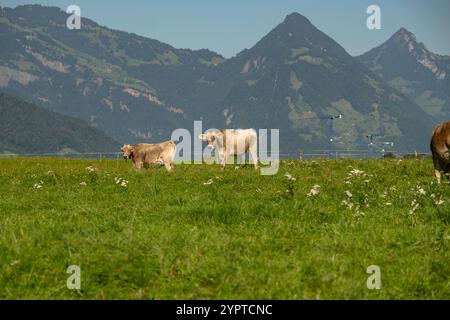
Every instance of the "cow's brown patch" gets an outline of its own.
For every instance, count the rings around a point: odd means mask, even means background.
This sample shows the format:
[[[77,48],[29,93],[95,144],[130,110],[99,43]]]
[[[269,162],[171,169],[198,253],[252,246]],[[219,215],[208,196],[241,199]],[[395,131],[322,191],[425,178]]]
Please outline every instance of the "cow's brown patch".
[[[448,122],[437,125],[433,131],[431,140],[430,147],[432,154],[436,177],[439,184],[441,181],[442,174],[448,174],[450,170],[450,122]]]

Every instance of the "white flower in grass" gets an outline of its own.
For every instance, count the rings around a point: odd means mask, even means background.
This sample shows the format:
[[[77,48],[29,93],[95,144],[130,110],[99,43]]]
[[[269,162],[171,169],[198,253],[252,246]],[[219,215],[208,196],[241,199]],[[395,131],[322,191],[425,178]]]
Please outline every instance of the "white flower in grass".
[[[17,260],[15,260],[11,262],[10,265],[11,266],[13,266],[19,263],[21,261]]]
[[[414,199],[411,204],[411,208],[409,212],[409,214],[413,214],[418,208],[419,207],[419,203],[416,203],[418,202]]]
[[[350,172],[351,175],[356,175],[354,176],[362,175],[366,172],[363,171],[358,169],[352,169]]]
[[[90,166],[86,167],[86,170],[90,173],[92,173],[96,171],[96,170],[93,166]]]
[[[347,196],[347,197],[351,198],[353,195],[349,190],[346,190],[345,192]]]
[[[82,182],[81,181],[80,186],[87,186],[87,183],[86,182]]]
[[[417,187],[416,194],[421,195],[426,195],[426,191],[422,188],[418,186]]]
[[[346,206],[351,210],[353,207],[353,203],[349,201],[345,200],[342,200],[341,204],[345,205]]]
[[[445,201],[441,199],[435,202],[436,205],[441,205],[445,203]]]
[[[317,184],[313,186],[310,191],[307,195],[308,197],[312,197],[318,195],[320,192],[320,185],[317,185]]]
[[[287,173],[284,175],[289,181],[294,181],[297,179],[295,178],[291,175],[292,174]]]
[[[127,187],[129,182],[126,180],[120,177],[115,177],[114,180],[115,180],[115,184],[125,188]]]
[[[39,182],[34,184],[33,187],[35,189],[41,189],[43,186],[44,182],[42,181]]]
[[[391,206],[393,204],[389,202],[388,202],[384,204],[387,206]]]
[[[203,183],[203,185],[209,185],[213,183],[213,179],[209,179],[208,181]]]

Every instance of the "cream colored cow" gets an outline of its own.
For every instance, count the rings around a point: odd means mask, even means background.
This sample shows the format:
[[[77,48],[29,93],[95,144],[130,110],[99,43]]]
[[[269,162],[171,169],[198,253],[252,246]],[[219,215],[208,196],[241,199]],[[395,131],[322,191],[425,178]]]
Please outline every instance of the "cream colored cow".
[[[207,133],[199,135],[198,139],[208,142],[208,147],[216,149],[219,155],[219,159],[221,159],[221,165],[223,169],[229,159],[235,155],[240,156],[248,152],[251,156],[255,169],[258,169],[257,146],[257,132],[253,129],[224,129],[218,132],[216,131],[208,131]]]

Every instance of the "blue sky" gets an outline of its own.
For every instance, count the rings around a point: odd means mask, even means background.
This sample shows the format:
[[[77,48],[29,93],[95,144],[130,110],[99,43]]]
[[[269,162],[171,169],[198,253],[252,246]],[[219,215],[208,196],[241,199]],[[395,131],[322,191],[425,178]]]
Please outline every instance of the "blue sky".
[[[126,1],[88,0],[42,0],[30,0],[26,1],[0,0],[0,6],[14,7],[18,5],[34,3],[55,6],[65,9],[68,5],[75,4],[80,6],[82,15],[111,28],[135,33],[165,42],[175,47],[197,49],[208,48],[230,58],[245,48],[249,48],[284,19],[287,14],[296,11],[306,16],[314,25],[337,41],[352,55],[358,55],[382,43],[401,27],[405,27],[416,35],[418,40],[422,42],[433,52],[450,55],[450,0],[341,0],[224,0],[219,1],[211,0],[130,0]],[[379,5],[381,9],[382,29],[369,31],[366,26],[367,7],[372,4]]]

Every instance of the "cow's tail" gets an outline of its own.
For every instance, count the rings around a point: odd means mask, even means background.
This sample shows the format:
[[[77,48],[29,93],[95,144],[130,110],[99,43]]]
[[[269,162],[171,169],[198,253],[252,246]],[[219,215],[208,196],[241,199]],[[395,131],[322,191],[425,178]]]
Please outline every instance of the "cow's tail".
[[[171,159],[172,163],[174,161],[176,152],[176,146],[175,142],[174,142],[170,140],[170,142],[169,142],[172,148]]]

